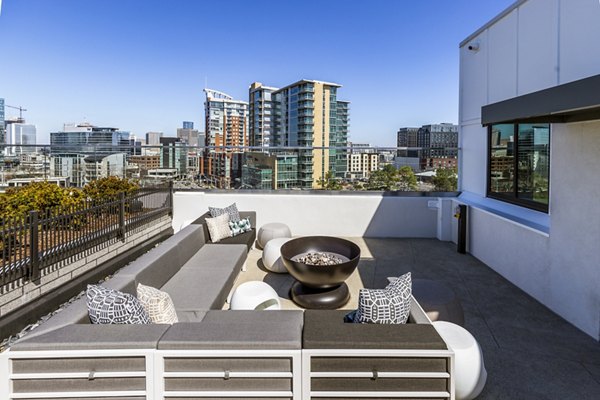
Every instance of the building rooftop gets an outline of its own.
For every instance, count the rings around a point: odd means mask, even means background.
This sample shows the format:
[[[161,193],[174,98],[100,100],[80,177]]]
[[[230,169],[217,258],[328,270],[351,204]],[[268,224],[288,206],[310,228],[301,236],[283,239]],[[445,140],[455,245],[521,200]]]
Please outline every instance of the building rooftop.
[[[358,268],[347,281],[352,297],[344,309],[356,309],[358,288],[381,288],[387,285],[387,278],[411,272],[413,279],[430,279],[440,281],[452,288],[462,303],[465,315],[465,327],[477,340],[481,346],[488,375],[487,383],[479,399],[557,399],[577,398],[584,399],[600,398],[600,347],[598,342],[577,329],[471,255],[457,253],[455,244],[434,239],[407,239],[347,238],[361,247],[361,258]],[[254,249],[248,255],[247,263],[248,271],[240,274],[235,286],[247,281],[261,280],[273,287],[279,295],[283,309],[297,309],[288,294],[294,280],[290,275],[269,273],[262,264],[260,250]]]

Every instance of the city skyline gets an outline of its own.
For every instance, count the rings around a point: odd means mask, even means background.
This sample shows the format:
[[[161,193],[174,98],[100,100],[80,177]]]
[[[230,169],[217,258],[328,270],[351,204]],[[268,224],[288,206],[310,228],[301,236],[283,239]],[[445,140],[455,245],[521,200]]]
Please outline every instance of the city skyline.
[[[294,13],[295,3],[267,1],[251,2],[231,2],[226,5],[195,2],[179,2],[174,5],[161,2],[84,2],[24,0],[3,2],[0,18],[0,35],[6,39],[6,53],[19,62],[6,63],[0,76],[1,97],[9,104],[26,107],[25,119],[38,127],[38,142],[49,143],[49,132],[60,129],[63,124],[89,121],[97,125],[115,126],[141,137],[148,131],[161,131],[173,137],[182,121],[192,121],[203,130],[203,87],[213,87],[246,101],[250,83],[261,80],[277,87],[302,78],[338,82],[344,87],[344,99],[350,101],[353,118],[349,139],[381,146],[394,146],[395,134],[399,126],[418,126],[435,121],[456,123],[458,115],[458,42],[512,2],[508,0],[489,2],[457,1],[450,4],[440,1],[414,3],[396,2],[331,2],[325,3],[303,2],[301,7],[320,11],[310,17],[287,22],[295,26],[275,36],[272,24],[246,23],[257,20],[284,20]],[[213,15],[227,15],[227,21],[215,21]],[[457,23],[466,14],[471,15],[467,23]],[[7,118],[15,112],[7,110]]]

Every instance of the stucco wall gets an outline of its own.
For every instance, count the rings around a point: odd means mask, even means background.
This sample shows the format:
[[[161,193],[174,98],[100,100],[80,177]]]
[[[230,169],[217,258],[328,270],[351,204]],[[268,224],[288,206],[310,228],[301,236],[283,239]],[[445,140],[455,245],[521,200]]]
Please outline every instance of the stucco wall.
[[[460,47],[460,125],[459,144],[461,150],[459,189],[472,199],[469,223],[469,251],[508,279],[595,339],[600,339],[600,270],[596,251],[600,237],[600,184],[598,156],[600,152],[600,122],[569,124],[552,124],[551,131],[550,209],[547,217],[538,212],[486,199],[487,149],[487,131],[481,124],[481,106],[595,75],[600,73],[600,4],[595,0],[530,0],[524,2]],[[546,231],[532,229],[518,220],[545,221]],[[469,51],[467,45],[478,42],[480,51]]]

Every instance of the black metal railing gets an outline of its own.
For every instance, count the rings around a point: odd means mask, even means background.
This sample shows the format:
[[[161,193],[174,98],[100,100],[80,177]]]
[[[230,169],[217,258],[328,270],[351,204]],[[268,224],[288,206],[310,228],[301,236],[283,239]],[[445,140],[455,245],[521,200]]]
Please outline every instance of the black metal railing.
[[[36,282],[41,276],[43,270],[64,260],[82,258],[88,250],[99,249],[118,240],[125,240],[128,236],[149,223],[172,213],[172,198],[173,186],[168,187],[139,189],[129,194],[121,193],[114,199],[102,202],[86,201],[82,207],[63,207],[47,210],[43,212],[32,211],[25,217],[0,218],[0,285],[5,285],[20,279]]]

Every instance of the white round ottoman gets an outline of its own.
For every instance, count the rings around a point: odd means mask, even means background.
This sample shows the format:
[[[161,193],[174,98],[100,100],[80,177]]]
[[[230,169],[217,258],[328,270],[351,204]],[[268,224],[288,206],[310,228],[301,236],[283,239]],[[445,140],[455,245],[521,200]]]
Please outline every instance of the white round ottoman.
[[[266,269],[272,272],[279,273],[286,273],[288,272],[283,263],[281,256],[281,246],[292,238],[274,238],[267,242],[264,248],[262,256],[263,263]]]
[[[465,329],[458,325],[444,321],[434,321],[433,325],[440,335],[448,345],[455,352],[455,364],[454,375],[456,400],[470,400],[476,398],[482,391],[486,383],[487,375],[482,354],[481,349],[475,338]]]
[[[280,223],[269,223],[262,226],[259,230],[257,236],[257,241],[259,246],[264,249],[269,240],[276,238],[291,238],[291,232],[289,228],[286,224]]]
[[[280,303],[278,295],[273,288],[266,283],[261,281],[250,281],[241,284],[236,288],[232,296],[230,306],[230,310],[271,310],[280,309]]]

